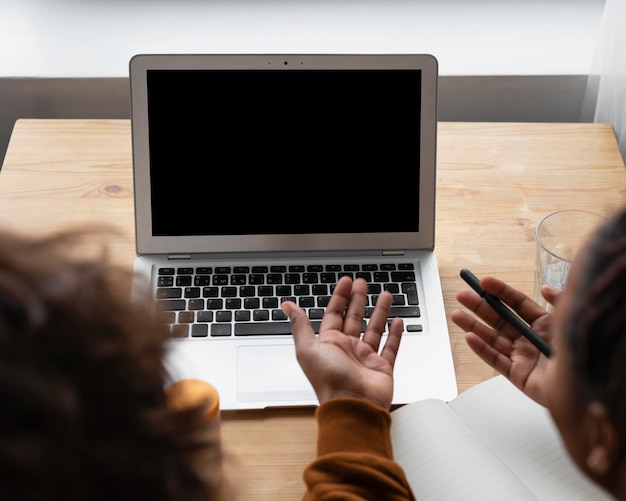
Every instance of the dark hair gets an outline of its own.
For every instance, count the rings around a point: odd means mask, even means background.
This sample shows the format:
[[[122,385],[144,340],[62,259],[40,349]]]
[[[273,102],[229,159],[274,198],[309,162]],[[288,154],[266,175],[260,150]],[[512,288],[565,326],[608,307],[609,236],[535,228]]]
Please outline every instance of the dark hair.
[[[204,407],[176,410],[168,407],[164,389],[167,379],[163,359],[168,330],[153,319],[147,307],[130,301],[130,274],[109,264],[104,253],[92,258],[78,258],[75,252],[83,235],[77,232],[68,232],[36,240],[0,231],[0,498],[26,500],[137,500],[212,499],[212,492],[191,464],[192,458],[206,446],[198,437],[204,422]]]
[[[604,223],[592,236],[588,242],[574,303],[566,327],[566,336],[571,346],[574,371],[587,399],[600,401],[605,405],[622,441],[620,456],[623,460],[626,454],[623,443],[626,439],[626,206]]]

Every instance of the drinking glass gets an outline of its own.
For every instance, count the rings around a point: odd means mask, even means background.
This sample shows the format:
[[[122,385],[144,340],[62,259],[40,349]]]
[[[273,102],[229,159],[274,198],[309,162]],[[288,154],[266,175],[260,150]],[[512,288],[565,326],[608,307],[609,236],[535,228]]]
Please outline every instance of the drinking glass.
[[[567,209],[553,212],[543,217],[539,222],[536,228],[536,255],[533,299],[549,312],[552,306],[541,296],[541,286],[545,284],[559,291],[564,289],[571,263],[575,255],[593,230],[602,223],[604,217],[595,213],[583,210]]]

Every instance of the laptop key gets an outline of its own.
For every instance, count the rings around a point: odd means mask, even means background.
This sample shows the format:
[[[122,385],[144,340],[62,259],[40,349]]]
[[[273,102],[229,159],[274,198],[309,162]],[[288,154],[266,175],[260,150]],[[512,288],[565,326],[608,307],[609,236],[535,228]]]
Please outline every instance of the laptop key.
[[[331,283],[331,284],[336,282],[337,278],[335,272],[331,273],[327,272],[325,273],[321,273],[320,277],[320,281],[323,283],[327,284]]]
[[[262,307],[266,309],[277,308],[278,308],[279,302],[278,298],[276,297],[264,297],[262,300]]]
[[[159,311],[158,313],[157,311],[157,316],[160,321],[165,324],[174,324],[176,320],[176,312],[172,311]]]
[[[249,310],[239,310],[235,312],[235,321],[238,322],[246,322],[250,321],[250,319],[251,315]]]
[[[272,310],[271,314],[272,320],[277,321],[287,320],[287,317],[285,313],[280,309],[274,309],[276,310]]]
[[[269,310],[264,309],[262,310],[254,310],[253,315],[253,320],[258,321],[265,321],[269,320]]]
[[[322,308],[310,308],[309,311],[309,318],[312,320],[319,319],[320,321],[323,317],[325,310]]]
[[[262,322],[254,323],[237,323],[234,325],[235,331],[235,336],[271,335],[290,335],[292,332],[290,322]],[[315,333],[319,333],[320,321],[311,321]]]
[[[323,308],[324,308],[329,305],[328,304],[331,296],[325,295],[327,296],[319,296],[317,299],[317,306]]]
[[[260,299],[257,297],[246,297],[244,298],[244,302],[243,304],[245,309],[258,309],[260,306]]]
[[[211,324],[211,337],[220,337],[231,336],[231,324],[227,323],[228,324]]]
[[[223,309],[223,299],[217,298],[211,298],[206,300],[206,309],[211,310]]]
[[[325,284],[314,284],[316,285],[312,285],[312,294],[316,296],[325,295],[327,295],[328,289],[327,285]]]
[[[398,317],[402,318],[411,317],[418,317],[421,315],[419,306],[410,306],[406,307],[400,306],[391,306],[389,314],[389,317]]]
[[[187,298],[199,298],[201,295],[201,291],[199,287],[193,287],[189,286],[184,288],[184,297]]]
[[[391,273],[391,280],[394,282],[414,282],[416,279],[415,273],[412,271],[398,271]]]
[[[189,299],[188,305],[188,309],[191,310],[203,310],[204,308],[204,299],[196,298],[192,299]]]
[[[219,310],[221,311],[215,311],[215,321],[218,322],[231,322],[232,320],[232,311]]]
[[[248,278],[249,284],[254,285],[261,285],[265,283],[265,275],[261,274],[252,274],[248,276]]]
[[[294,295],[299,296],[306,296],[310,294],[310,289],[309,285],[301,284],[297,284],[299,285],[294,285],[293,292]]]
[[[383,284],[383,290],[385,290],[393,294],[398,294],[400,290],[398,283],[387,283]]]
[[[183,338],[188,337],[189,331],[189,325],[187,324],[177,324],[172,326],[172,330],[171,330],[173,337],[179,338]]]
[[[207,337],[208,335],[208,324],[196,324],[191,326],[191,337]]]
[[[227,298],[225,302],[225,308],[228,309],[241,309],[242,303],[241,299],[239,298]]]
[[[393,319],[393,318],[397,317],[402,318],[417,317],[421,317],[419,306],[391,306],[389,314],[389,318]],[[372,307],[367,307],[365,313],[365,318],[370,318],[373,312],[374,308]]]
[[[183,299],[165,299],[161,300],[158,300],[157,303],[158,308],[162,310],[170,311],[185,310],[186,308],[186,301]]]
[[[301,308],[311,308],[316,306],[315,303],[315,298],[312,296],[303,296],[298,298],[298,303]]]
[[[169,288],[158,288],[156,292],[156,299],[169,299],[182,298],[182,288],[167,287]]]
[[[195,316],[193,311],[180,311],[178,314],[178,323],[181,324],[190,324],[194,322],[194,320]]]
[[[291,324],[288,322],[260,322],[256,323],[236,323],[234,327],[235,329],[235,336],[262,335],[268,335],[291,334]]]
[[[407,282],[402,284],[402,290],[407,296],[407,303],[410,305],[415,305],[419,304],[417,289],[415,283],[411,283]]]
[[[212,322],[214,317],[213,315],[213,311],[207,310],[203,310],[205,311],[198,311],[197,314],[197,321],[200,322]]]
[[[160,287],[170,287],[174,285],[174,277],[172,276],[159,276],[157,280],[157,286]]]
[[[404,306],[405,304],[405,299],[404,295],[400,294],[393,294],[392,299],[392,305],[397,306]]]
[[[192,277],[188,275],[180,275],[178,276],[177,276],[175,281],[175,285],[181,287],[191,286],[192,284]]]

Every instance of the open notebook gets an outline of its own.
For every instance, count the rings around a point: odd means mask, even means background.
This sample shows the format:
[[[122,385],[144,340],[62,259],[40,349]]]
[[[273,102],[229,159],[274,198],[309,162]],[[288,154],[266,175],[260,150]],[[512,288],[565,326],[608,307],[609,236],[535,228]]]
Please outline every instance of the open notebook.
[[[421,501],[459,500],[470,501],[608,501],[612,498],[578,469],[565,447],[548,410],[530,399],[501,374],[470,388],[448,403],[437,400],[425,400],[401,407],[393,411],[391,434],[395,460],[403,467],[417,499]]]
[[[425,398],[451,399],[458,394],[434,246],[435,218],[437,60],[429,55],[167,55],[136,55],[130,63],[137,258],[135,266],[135,291],[150,294],[177,338],[171,344],[167,362],[173,379],[198,378],[212,382],[219,390],[222,410],[318,404],[315,395],[296,361],[290,326],[280,309],[280,302],[289,297],[305,308],[316,329],[333,286],[342,274],[365,277],[370,285],[369,309],[383,288],[395,294],[392,315],[404,317],[405,333],[395,371],[394,403],[399,404]]]

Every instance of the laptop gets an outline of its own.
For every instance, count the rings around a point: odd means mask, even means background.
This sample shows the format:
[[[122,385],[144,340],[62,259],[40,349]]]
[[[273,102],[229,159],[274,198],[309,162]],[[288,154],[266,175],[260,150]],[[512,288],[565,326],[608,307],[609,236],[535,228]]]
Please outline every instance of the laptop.
[[[217,387],[222,410],[318,405],[314,391],[298,365],[289,323],[279,306],[287,297],[305,308],[316,331],[335,282],[344,274],[368,280],[368,315],[381,290],[389,290],[395,296],[392,315],[404,318],[405,332],[396,364],[393,403],[398,405],[426,398],[452,399],[458,394],[438,267],[434,251],[437,113],[437,60],[432,55],[296,54],[139,54],[129,61],[137,258],[135,263],[133,294],[151,295],[157,312],[174,332],[165,361],[172,380],[197,377]]]

